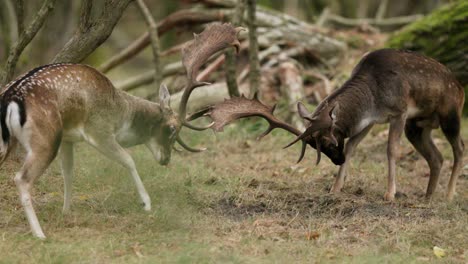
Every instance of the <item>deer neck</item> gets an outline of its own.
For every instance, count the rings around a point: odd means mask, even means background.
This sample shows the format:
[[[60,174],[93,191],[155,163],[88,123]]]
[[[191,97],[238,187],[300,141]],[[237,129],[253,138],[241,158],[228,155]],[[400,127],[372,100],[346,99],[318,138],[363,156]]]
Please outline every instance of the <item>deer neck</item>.
[[[375,117],[373,104],[374,100],[368,83],[365,78],[352,78],[333,94],[332,94],[328,100],[328,107],[330,110],[335,106],[339,106],[335,114],[335,129],[337,138],[348,138],[357,134],[367,127],[375,122]]]
[[[158,104],[153,102],[136,97],[126,93],[122,93],[122,96],[126,103],[127,109],[123,115],[123,120],[117,133],[117,139],[120,144],[125,147],[129,147],[143,143],[153,136],[154,132],[154,128],[159,126],[163,119],[163,114]]]

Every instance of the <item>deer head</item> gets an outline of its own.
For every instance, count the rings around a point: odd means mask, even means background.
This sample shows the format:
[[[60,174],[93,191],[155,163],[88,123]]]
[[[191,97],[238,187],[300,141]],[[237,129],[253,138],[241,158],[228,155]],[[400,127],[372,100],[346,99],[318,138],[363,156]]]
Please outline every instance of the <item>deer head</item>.
[[[316,164],[318,165],[321,159],[321,151],[330,158],[334,164],[339,165],[344,163],[345,159],[343,151],[344,147],[344,141],[340,136],[338,141],[335,136],[337,112],[339,108],[338,104],[333,105],[329,105],[327,100],[324,103],[320,105],[314,113],[310,113],[304,105],[300,101],[297,105],[299,115],[305,120],[307,127],[305,131],[285,147],[286,148],[293,145],[300,140],[308,143],[317,150],[317,159]]]
[[[237,35],[243,28],[235,28],[230,24],[213,23],[207,27],[200,35],[194,34],[194,39],[185,46],[182,50],[182,60],[187,76],[187,83],[184,90],[180,104],[178,114],[173,111],[170,106],[170,95],[166,86],[162,85],[160,89],[159,97],[161,110],[163,114],[163,118],[162,122],[157,128],[157,142],[160,147],[160,163],[165,166],[170,160],[172,150],[176,141],[185,149],[192,152],[197,152],[204,151],[205,148],[198,149],[188,146],[180,137],[179,132],[183,126],[194,130],[201,131],[210,128],[213,124],[203,127],[198,127],[191,124],[189,122],[202,116],[206,113],[208,109],[187,116],[187,104],[190,96],[193,90],[198,87],[209,84],[205,82],[200,82],[196,80],[199,70],[212,55],[226,48],[234,46],[238,52],[240,44]]]

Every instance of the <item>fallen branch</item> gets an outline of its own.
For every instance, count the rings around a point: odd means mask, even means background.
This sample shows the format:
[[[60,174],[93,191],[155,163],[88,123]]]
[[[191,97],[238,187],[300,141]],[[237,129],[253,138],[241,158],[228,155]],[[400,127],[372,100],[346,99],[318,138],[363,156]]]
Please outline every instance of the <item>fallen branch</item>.
[[[268,47],[282,42],[289,43],[296,43],[300,45],[316,51],[324,61],[334,60],[330,62],[331,65],[339,61],[336,58],[346,50],[346,45],[342,42],[326,36],[320,32],[319,28],[306,23],[291,16],[282,13],[264,9],[259,6],[256,11],[256,23],[258,26],[258,39],[260,47]],[[216,21],[229,21],[233,16],[235,12],[232,8],[213,9],[211,8],[207,9],[193,8],[175,12],[167,17],[158,24],[158,34],[161,36],[173,28],[186,25],[192,25],[206,23]],[[136,40],[123,50],[102,64],[99,70],[106,72],[115,67],[127,61],[143,50],[149,43],[149,35],[146,31]],[[227,6],[235,6],[235,1],[229,1],[222,0],[218,2],[226,3]],[[212,1],[208,0],[200,2],[205,3]]]
[[[301,72],[298,66],[290,60],[280,63],[278,70],[278,74],[281,84],[281,91],[283,95],[287,98],[289,108],[290,118],[293,125],[299,130],[304,131],[305,127],[302,118],[297,114],[297,110],[296,103],[304,98],[303,80],[301,76]]]
[[[413,22],[423,17],[423,15],[418,14],[414,15],[388,18],[377,19],[367,18],[354,19],[342,17],[334,14],[328,14],[327,20],[342,26],[355,27],[363,25],[369,25],[377,27],[396,26],[400,26],[408,24]]]
[[[207,106],[213,105],[217,103],[222,102],[225,98],[229,98],[229,95],[225,81],[200,87],[194,90],[190,97],[188,108],[188,112],[194,112],[201,109],[205,108]],[[181,92],[176,93],[171,96],[171,105],[173,109],[178,109],[182,97],[183,91],[179,91]]]
[[[144,73],[129,79],[116,85],[117,88],[126,91],[132,90],[141,86],[149,84],[153,82],[154,78],[155,70],[151,70]],[[163,68],[162,73],[162,77],[165,77],[176,74],[181,74],[185,71],[181,62],[176,62],[168,65]]]

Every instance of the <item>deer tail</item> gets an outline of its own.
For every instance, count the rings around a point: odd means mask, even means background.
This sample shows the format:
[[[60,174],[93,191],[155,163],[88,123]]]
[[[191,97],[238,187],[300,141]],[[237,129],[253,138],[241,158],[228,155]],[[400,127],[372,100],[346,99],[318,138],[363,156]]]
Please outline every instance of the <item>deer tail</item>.
[[[25,120],[24,115],[24,104],[13,101],[11,101],[4,104],[2,103],[0,106],[0,166],[5,161],[13,147],[12,141],[16,142],[14,138],[11,138],[20,133]]]

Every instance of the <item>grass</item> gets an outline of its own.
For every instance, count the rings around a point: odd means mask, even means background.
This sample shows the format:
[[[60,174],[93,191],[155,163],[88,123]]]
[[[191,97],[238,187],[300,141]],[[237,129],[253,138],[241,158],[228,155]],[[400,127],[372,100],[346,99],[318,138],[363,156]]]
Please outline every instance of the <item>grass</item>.
[[[440,133],[435,133],[436,143],[443,153],[445,160],[441,180],[432,203],[426,203],[423,198],[428,179],[428,168],[424,160],[403,140],[401,150],[402,156],[398,162],[398,189],[401,193],[395,203],[384,202],[382,198],[386,187],[385,126],[376,127],[360,146],[354,158],[343,193],[336,195],[327,194],[338,168],[325,158],[319,166],[314,165],[315,155],[310,149],[303,163],[295,165],[300,145],[286,150],[281,149],[293,137],[279,130],[257,143],[254,138],[265,126],[265,122],[244,122],[227,128],[225,132],[215,136],[211,133],[192,134],[192,144],[208,145],[209,150],[200,154],[176,153],[169,167],[159,167],[145,148],[137,147],[131,150],[140,174],[153,201],[153,211],[144,212],[139,202],[134,185],[125,171],[82,143],[76,150],[72,213],[62,216],[63,185],[58,162],[54,162],[50,169],[36,182],[34,196],[37,213],[48,239],[43,241],[33,238],[18,199],[13,180],[14,173],[21,164],[13,159],[2,166],[0,188],[0,263],[283,263],[288,262],[327,263],[427,263],[466,263],[468,259],[468,181],[466,168],[458,183],[458,194],[454,202],[446,203],[444,199],[452,160],[450,147]],[[438,260],[432,252],[433,245],[446,249],[447,257]],[[463,124],[464,139],[468,138],[468,121]],[[188,132],[184,131],[184,137],[189,138]]]

